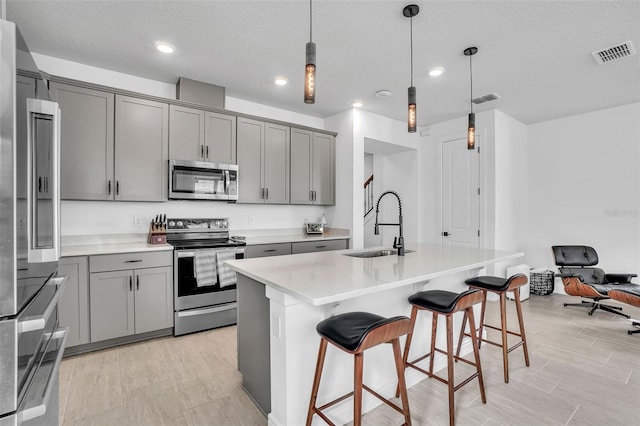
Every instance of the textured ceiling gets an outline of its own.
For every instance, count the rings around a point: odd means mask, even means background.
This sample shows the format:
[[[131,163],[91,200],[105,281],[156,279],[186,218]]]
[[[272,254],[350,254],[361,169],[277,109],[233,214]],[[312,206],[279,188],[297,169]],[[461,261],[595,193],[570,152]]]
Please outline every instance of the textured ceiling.
[[[410,21],[401,14],[405,1],[347,1],[317,0],[313,2],[313,40],[317,45],[317,85],[316,104],[303,104],[304,47],[309,38],[309,4],[307,0],[225,1],[125,1],[7,0],[7,18],[17,23],[34,52],[174,84],[180,76],[224,86],[228,95],[323,118],[350,108],[352,100],[363,100],[363,109],[403,121],[406,117],[407,88],[410,82]],[[473,108],[476,112],[496,108],[527,124],[640,101],[640,54],[605,65],[597,65],[590,53],[629,40],[640,50],[640,1],[514,1],[418,1],[421,11],[414,19],[414,83],[418,92],[418,125],[422,126],[465,115],[469,109],[469,63],[462,51],[473,44],[480,49],[473,59],[474,97],[494,92],[502,98]],[[161,55],[153,48],[156,40],[165,40],[177,47],[172,56]],[[428,69],[439,65],[447,70],[440,78],[428,77]],[[290,82],[281,88],[272,84],[275,75],[285,75]],[[388,89],[394,93],[390,98],[375,98],[376,90]]]

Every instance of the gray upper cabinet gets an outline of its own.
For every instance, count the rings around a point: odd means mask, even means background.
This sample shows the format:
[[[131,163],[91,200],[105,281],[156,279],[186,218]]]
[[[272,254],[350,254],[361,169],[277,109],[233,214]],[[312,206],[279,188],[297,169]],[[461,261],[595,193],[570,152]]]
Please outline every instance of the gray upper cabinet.
[[[236,164],[236,116],[222,114],[174,105],[170,105],[170,134],[169,141],[170,151],[169,155],[171,159]]]
[[[236,164],[236,117],[228,115],[205,111],[205,161],[210,162]]]
[[[239,203],[258,203],[289,204],[290,156],[290,127],[243,118],[238,118],[237,125],[237,163],[239,167]]]
[[[50,91],[60,106],[62,115],[60,152],[61,156],[61,198],[81,200],[112,200],[114,191],[114,95],[110,93],[51,82]]]
[[[115,155],[114,170],[116,183],[115,192],[115,199],[129,201],[163,201],[167,200],[168,174],[168,151],[169,109],[168,104],[126,96],[116,95],[115,122]]]
[[[204,161],[205,142],[204,137],[204,111],[174,105],[170,105],[170,116],[169,157],[172,159],[191,161]]]
[[[335,204],[335,137],[330,135],[292,128],[291,133],[291,204],[308,204],[331,205]]]

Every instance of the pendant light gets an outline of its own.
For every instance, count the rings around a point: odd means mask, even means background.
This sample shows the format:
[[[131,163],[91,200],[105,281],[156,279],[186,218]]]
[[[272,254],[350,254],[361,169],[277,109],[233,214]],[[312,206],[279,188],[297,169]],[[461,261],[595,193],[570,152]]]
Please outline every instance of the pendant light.
[[[467,150],[475,150],[475,115],[473,112],[473,84],[472,61],[472,56],[478,52],[478,47],[469,47],[464,50],[464,55],[469,56],[470,66],[470,112],[468,116]]]
[[[312,41],[312,0],[309,0],[310,10],[310,41],[306,45],[306,58],[304,96],[304,103],[311,104],[315,103],[315,82],[316,60],[316,45]]]
[[[411,84],[408,90],[408,133],[415,133],[417,128],[416,93],[416,89],[413,85],[413,25],[412,27],[413,17],[419,13],[419,6],[414,4],[403,7],[403,16],[410,18],[411,25],[410,47],[410,60]]]

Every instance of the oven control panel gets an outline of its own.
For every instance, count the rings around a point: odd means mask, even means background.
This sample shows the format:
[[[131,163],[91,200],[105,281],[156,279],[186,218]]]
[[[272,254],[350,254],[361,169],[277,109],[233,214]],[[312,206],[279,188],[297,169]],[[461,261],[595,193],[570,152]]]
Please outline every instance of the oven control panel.
[[[199,218],[169,218],[167,221],[167,232],[176,231],[193,231],[216,230],[228,230],[229,222],[228,218],[205,219]]]

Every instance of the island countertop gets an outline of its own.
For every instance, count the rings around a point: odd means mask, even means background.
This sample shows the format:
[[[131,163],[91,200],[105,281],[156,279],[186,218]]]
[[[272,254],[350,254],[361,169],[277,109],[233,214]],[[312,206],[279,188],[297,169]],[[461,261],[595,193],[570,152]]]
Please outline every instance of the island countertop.
[[[416,244],[407,246],[407,250],[415,250],[402,257],[394,255],[371,258],[362,258],[352,257],[344,254],[370,251],[375,249],[345,250],[228,261],[226,262],[238,272],[259,282],[272,287],[312,305],[318,306],[336,302],[429,280],[454,273],[522,257],[525,253],[461,247],[450,247],[433,244]]]

